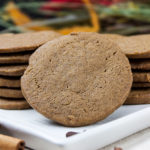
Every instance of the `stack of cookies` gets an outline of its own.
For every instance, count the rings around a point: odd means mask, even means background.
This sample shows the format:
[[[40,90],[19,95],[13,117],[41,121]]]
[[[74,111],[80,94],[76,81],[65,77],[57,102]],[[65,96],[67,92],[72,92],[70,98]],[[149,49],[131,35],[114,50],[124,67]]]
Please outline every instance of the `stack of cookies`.
[[[117,38],[117,42],[125,53],[129,59],[130,61],[133,74],[133,82],[132,89],[128,98],[125,104],[149,104],[150,102],[150,35],[148,34],[146,35],[141,35],[126,37],[118,39]]]
[[[25,109],[30,107],[28,103],[25,100],[22,94],[21,89],[20,83],[20,79],[24,72],[28,64],[28,61],[30,56],[38,47],[51,40],[55,38],[60,36],[60,34],[54,32],[48,31],[44,31],[40,32],[32,33],[10,34],[4,34],[0,35],[0,108],[7,109]]]

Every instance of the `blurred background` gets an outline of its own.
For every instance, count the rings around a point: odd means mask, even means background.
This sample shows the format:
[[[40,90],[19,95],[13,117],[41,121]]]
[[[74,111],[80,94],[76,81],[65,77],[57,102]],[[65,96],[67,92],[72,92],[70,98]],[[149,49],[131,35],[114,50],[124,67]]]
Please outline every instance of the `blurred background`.
[[[67,34],[74,31],[84,31],[106,33],[116,33],[125,35],[129,35],[145,33],[150,33],[150,0],[135,0],[131,1],[127,0],[16,0],[12,1],[8,0],[0,0],[0,33],[13,32],[13,33],[24,32],[29,32],[45,30],[53,30],[63,34]]]

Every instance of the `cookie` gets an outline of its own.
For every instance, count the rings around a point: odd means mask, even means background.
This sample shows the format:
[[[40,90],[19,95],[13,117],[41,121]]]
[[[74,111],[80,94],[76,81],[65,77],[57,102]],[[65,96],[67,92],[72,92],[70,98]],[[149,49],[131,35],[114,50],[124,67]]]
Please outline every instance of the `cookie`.
[[[142,82],[144,83],[136,82],[134,83],[133,83],[132,87],[139,88],[141,88],[146,87],[144,88],[149,87],[150,87],[150,82],[148,83]]]
[[[29,62],[29,66],[21,79],[21,85],[23,94],[30,105],[42,114],[48,118],[66,126],[80,126],[92,124],[105,118],[118,108],[119,106],[123,104],[127,97],[129,93],[132,83],[132,77],[131,68],[127,58],[121,51],[119,47],[114,43],[105,39],[101,38],[100,34],[94,33],[90,33],[72,33],[49,42],[40,47],[30,58]]]
[[[135,70],[150,70],[150,59],[135,59],[137,60],[133,59],[135,60],[130,60],[131,68]]]
[[[22,55],[15,55],[15,53],[13,57],[13,55],[9,56],[1,56],[0,54],[0,64],[12,64],[19,63],[17,64],[22,63],[28,63],[29,58],[31,55],[30,54]]]
[[[146,34],[148,35],[140,35],[134,36],[123,38],[117,39],[116,43],[117,41],[117,43],[121,48],[126,55],[130,58],[150,58],[150,34]]]
[[[111,40],[115,41],[113,40],[118,40],[118,39],[126,37],[126,36],[121,35],[117,34],[110,34],[104,33],[106,34],[99,34],[105,38],[109,38],[107,39]]]
[[[16,110],[28,109],[31,108],[29,104],[28,105],[27,101],[23,100],[25,99],[18,100],[12,99],[13,100],[8,99],[0,98],[0,109]]]
[[[11,66],[13,65],[9,66],[0,66],[0,75],[9,76],[19,76],[23,75],[24,72],[27,66],[28,65],[19,65]]]
[[[23,98],[23,97],[22,93],[20,89],[16,89],[4,88],[0,88],[0,97],[11,98],[16,98],[20,99],[18,98]]]
[[[27,33],[14,34],[7,36],[2,36],[1,34],[0,39],[0,53],[10,53],[15,52],[28,51],[33,50],[42,45],[48,41],[53,40],[55,38],[59,37],[60,35],[61,34],[51,31],[39,31],[41,32]]]
[[[0,87],[11,87],[16,88],[20,87],[20,78],[16,79],[9,77],[11,78],[5,77],[1,77],[0,75]]]
[[[131,91],[127,99],[124,104],[132,105],[133,104],[150,104],[150,88],[146,89],[145,88],[143,89],[137,89],[131,90]]]
[[[133,82],[150,82],[150,72],[133,72]]]
[[[14,34],[15,33],[4,33],[0,34],[0,36],[10,36]]]

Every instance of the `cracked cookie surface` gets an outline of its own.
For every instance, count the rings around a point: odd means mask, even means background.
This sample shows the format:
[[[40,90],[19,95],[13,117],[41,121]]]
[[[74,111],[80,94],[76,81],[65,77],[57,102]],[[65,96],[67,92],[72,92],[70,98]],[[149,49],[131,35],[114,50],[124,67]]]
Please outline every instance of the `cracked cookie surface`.
[[[66,126],[80,126],[92,124],[105,118],[123,104],[127,97],[129,93],[132,83],[132,75],[130,66],[127,58],[116,44],[104,38],[100,35],[96,33],[88,33],[72,33],[49,42],[40,47],[30,58],[28,67],[23,76],[21,80],[21,85],[23,94],[31,106],[44,115],[48,118]]]

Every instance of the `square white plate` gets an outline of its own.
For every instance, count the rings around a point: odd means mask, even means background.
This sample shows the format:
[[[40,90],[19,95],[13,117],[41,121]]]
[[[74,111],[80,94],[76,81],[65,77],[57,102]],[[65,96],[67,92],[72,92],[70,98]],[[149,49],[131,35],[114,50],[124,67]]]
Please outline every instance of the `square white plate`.
[[[83,127],[72,128],[66,127],[56,124],[50,120],[49,120],[34,110],[17,110],[19,111],[11,110],[0,110],[0,133],[6,134],[20,138],[25,140],[27,146],[32,148],[36,150],[96,150],[123,138],[150,126],[150,105],[134,105],[132,106],[122,106],[111,115],[104,120],[92,125]],[[66,133],[71,131],[80,133],[73,136],[66,138]]]

